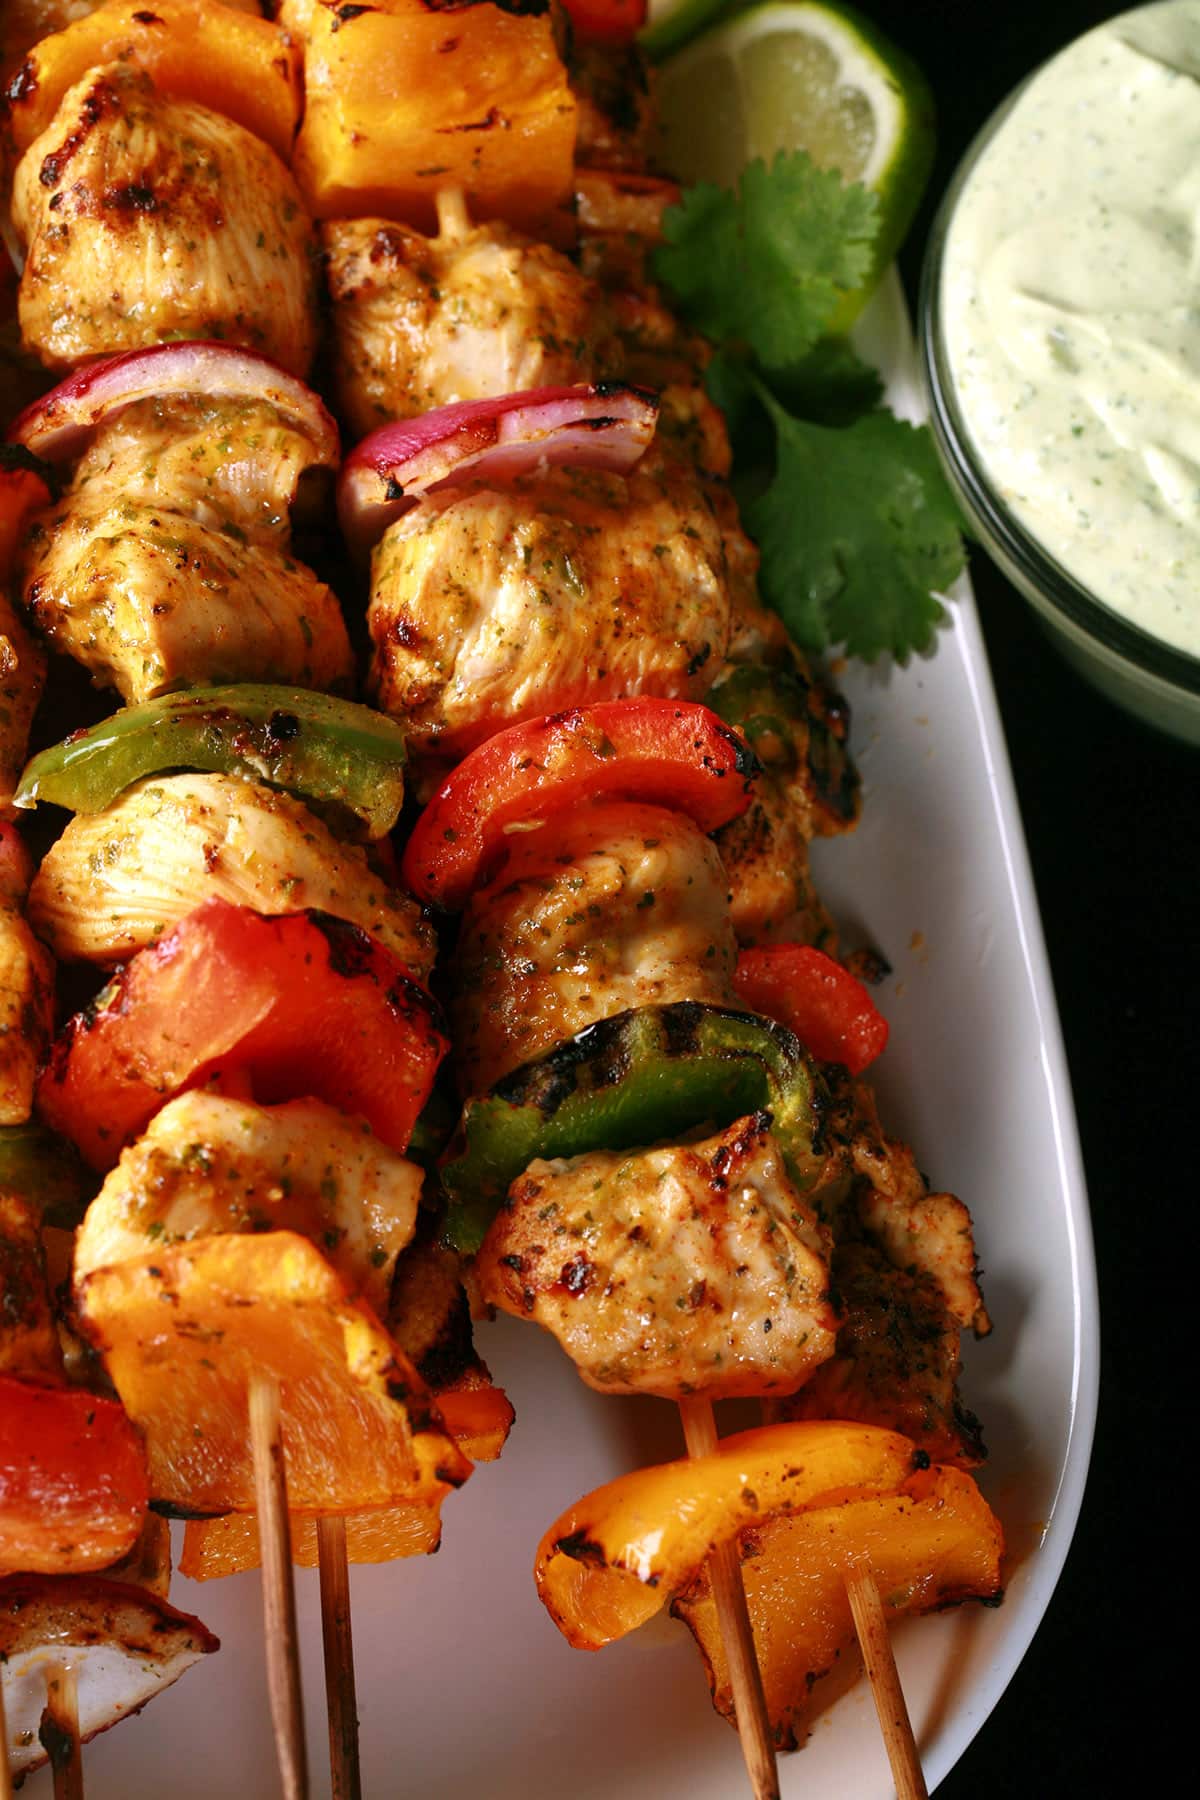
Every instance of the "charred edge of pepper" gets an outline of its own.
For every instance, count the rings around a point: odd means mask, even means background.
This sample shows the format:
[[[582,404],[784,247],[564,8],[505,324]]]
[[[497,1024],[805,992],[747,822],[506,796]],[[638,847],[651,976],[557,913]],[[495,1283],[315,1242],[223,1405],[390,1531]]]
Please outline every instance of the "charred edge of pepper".
[[[826,1152],[828,1106],[819,1072],[792,1032],[753,1013],[690,1001],[630,1010],[599,1021],[505,1076],[487,1094],[468,1103],[440,1174],[451,1203],[446,1233],[461,1251],[476,1250],[512,1184],[536,1156],[585,1154],[599,1148],[633,1149],[698,1125],[725,1122],[769,1108],[788,1167],[804,1188],[819,1179]],[[638,1075],[673,1069],[678,1080],[654,1083],[655,1121],[636,1103]],[[587,1118],[589,1107],[605,1113],[605,1096],[618,1092],[627,1079],[633,1085],[629,1103],[603,1121]]]
[[[588,1538],[585,1531],[581,1530],[563,1536],[555,1541],[554,1548],[557,1553],[588,1566],[602,1569],[607,1567],[607,1558],[603,1546],[597,1542]]]

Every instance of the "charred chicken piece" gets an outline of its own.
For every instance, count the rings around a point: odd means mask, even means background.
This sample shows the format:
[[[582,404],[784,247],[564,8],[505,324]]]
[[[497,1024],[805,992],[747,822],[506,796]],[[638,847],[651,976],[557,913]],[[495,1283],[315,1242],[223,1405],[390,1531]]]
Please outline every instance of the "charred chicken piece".
[[[348,687],[353,677],[353,657],[340,608],[330,589],[289,553],[292,507],[303,495],[316,449],[268,403],[177,398],[137,402],[97,432],[62,499],[28,526],[21,561],[23,599],[46,637],[89,669],[98,685],[113,685],[127,702],[139,703],[182,684],[265,678],[320,688]]]
[[[377,219],[332,220],[323,227],[327,276],[334,309],[335,375],[341,412],[354,435],[363,436],[387,420],[414,416],[451,403],[486,398],[547,386],[580,384],[615,372],[618,355],[597,289],[564,255],[499,223],[468,224],[430,239],[405,226]]]
[[[552,821],[545,829],[513,836],[507,863],[497,878],[470,901],[457,948],[452,1015],[460,1081],[464,1094],[482,1092],[505,1073],[595,1021],[633,1007],[689,999],[729,1005],[736,948],[728,920],[727,879],[712,843],[687,816],[664,808],[620,802],[593,805]]]
[[[938,1285],[926,1272],[897,1269],[880,1249],[862,1241],[836,1247],[832,1263],[833,1290],[841,1316],[835,1351],[797,1394],[774,1404],[771,1416],[789,1420],[833,1418],[860,1421],[897,1430],[915,1442],[933,1461],[970,1469],[985,1460],[979,1421],[963,1407],[956,1390],[961,1367],[959,1324],[948,1311]]]
[[[162,1245],[222,1232],[296,1231],[318,1243],[349,1287],[384,1317],[396,1259],[413,1234],[423,1172],[380,1143],[362,1120],[352,1120],[319,1100],[299,1100],[268,1108],[204,1091],[191,1091],[168,1101],[136,1143],[126,1150],[89,1209],[75,1245],[75,1278],[81,1281],[95,1269],[116,1265]]]
[[[733,663],[723,671],[708,701],[750,743],[763,768],[749,809],[716,835],[730,880],[733,923],[740,943],[801,942],[832,950],[837,939],[832,922],[816,893],[809,874],[809,844],[813,838],[848,831],[857,823],[860,805],[860,780],[847,751],[848,712],[844,702],[790,646],[778,657],[771,633],[756,629],[754,611],[741,593],[739,650],[765,649],[766,659]]]
[[[114,965],[151,942],[205,899],[215,896],[269,915],[315,908],[363,927],[422,980],[433,964],[433,935],[413,902],[374,872],[361,848],[339,842],[305,806],[286,795],[232,775],[180,775],[147,779],[129,789],[106,811],[74,818],[46,856],[31,889],[29,915],[36,932],[64,958]]]
[[[563,468],[516,480],[503,491],[478,488],[432,494],[389,527],[374,553],[369,624],[374,645],[373,682],[381,709],[407,722],[414,753],[460,756],[504,724],[603,699],[646,694],[670,698],[700,698],[723,660],[729,632],[730,604],[722,537],[701,485],[690,468],[665,458],[625,476]]]
[[[182,1613],[145,1588],[99,1576],[9,1575],[0,1581],[0,1650],[8,1743],[0,1747],[18,1778],[45,1763],[48,1754],[38,1734],[46,1702],[47,1672],[57,1662],[71,1664],[76,1676],[80,1738],[84,1742],[140,1709],[179,1678],[197,1659],[218,1649],[219,1642],[196,1617]]]
[[[581,165],[575,173],[575,204],[578,229],[578,260],[584,272],[608,288],[635,291],[651,287],[648,260],[651,250],[663,240],[662,217],[668,207],[679,203],[681,191],[677,183],[641,173]]]
[[[475,1269],[483,1299],[517,1315],[532,1317],[559,1338],[587,1384],[603,1392],[718,1398],[786,1391],[800,1384],[833,1351],[836,1319],[828,1292],[828,1237],[792,1183],[770,1133],[769,1114],[748,1117],[704,1142],[628,1153],[601,1151],[566,1160],[536,1161],[513,1186],[481,1249]]]
[[[840,1117],[833,1129],[847,1141],[852,1176],[851,1203],[858,1230],[877,1244],[896,1269],[930,1278],[950,1318],[979,1337],[989,1334],[991,1325],[980,1290],[972,1223],[967,1207],[951,1193],[931,1193],[909,1146],[883,1133],[872,1089],[860,1082],[834,1080],[835,1108]]]
[[[94,70],[68,91],[52,123],[21,157],[13,183],[13,221],[27,252],[19,300],[23,342],[50,368],[67,368],[93,357],[170,338],[217,338],[261,350],[298,375],[307,371],[316,343],[315,238],[292,176],[272,150],[240,125],[198,106],[163,97],[137,65],[114,65]]]

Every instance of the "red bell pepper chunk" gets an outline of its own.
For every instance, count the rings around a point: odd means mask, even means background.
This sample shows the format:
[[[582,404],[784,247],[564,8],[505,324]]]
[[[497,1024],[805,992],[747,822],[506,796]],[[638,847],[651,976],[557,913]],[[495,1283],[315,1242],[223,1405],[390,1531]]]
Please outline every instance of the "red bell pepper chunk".
[[[91,1006],[73,1018],[54,1045],[37,1093],[37,1107],[47,1123],[74,1142],[91,1165],[105,1171],[169,1098],[216,1075],[242,1077],[254,1099],[266,1103],[311,1096],[366,1118],[377,1138],[403,1153],[447,1047],[436,1005],[399,961],[358,927],[313,911],[270,917],[213,898],[186,917],[157,943],[134,956]]]
[[[885,1048],[889,1032],[888,1022],[878,1011],[864,985],[833,959],[811,946],[784,944],[744,949],[739,953],[734,979],[735,992],[748,1007],[788,1026],[818,1061],[841,1063],[854,1075],[861,1073]]]
[[[78,1388],[41,1385],[0,1374],[0,1569],[52,1573],[75,1573],[107,1567],[129,1553],[142,1527],[148,1504],[147,1473],[140,1437],[119,1403]]]
[[[402,872],[413,894],[451,910],[463,906],[477,883],[489,877],[513,831],[527,831],[591,799],[630,799],[661,805],[686,813],[708,834],[747,810],[758,765],[750,749],[712,711],[696,703],[647,698],[603,702],[528,721],[499,732],[469,754],[447,778],[417,822],[403,858]]]
[[[580,39],[584,41],[620,44],[631,42],[647,20],[647,0],[564,0],[565,8]]]

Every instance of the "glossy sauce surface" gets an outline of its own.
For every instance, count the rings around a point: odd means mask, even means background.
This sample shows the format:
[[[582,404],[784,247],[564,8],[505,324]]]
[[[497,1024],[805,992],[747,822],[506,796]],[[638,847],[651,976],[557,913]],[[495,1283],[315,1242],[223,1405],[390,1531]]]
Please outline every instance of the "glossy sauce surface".
[[[946,237],[941,296],[945,349],[965,422],[990,483],[1026,530],[1088,591],[1137,625],[1178,648],[1200,654],[1200,183],[1200,0],[1173,0],[1115,18],[1069,46],[1020,89],[966,179]]]

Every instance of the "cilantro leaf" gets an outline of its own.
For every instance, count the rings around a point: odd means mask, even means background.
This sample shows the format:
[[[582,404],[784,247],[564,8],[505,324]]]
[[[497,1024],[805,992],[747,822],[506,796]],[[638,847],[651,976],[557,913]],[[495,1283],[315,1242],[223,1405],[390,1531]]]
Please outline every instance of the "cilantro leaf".
[[[665,242],[654,255],[655,276],[668,287],[691,322],[715,343],[744,343],[767,370],[785,370],[805,356],[821,336],[843,294],[860,286],[868,277],[879,220],[878,198],[860,185],[846,186],[837,172],[818,169],[806,152],[779,152],[769,168],[758,158],[743,169],[736,192],[702,183],[685,191],[680,205],[666,210],[663,223]]]
[[[818,650],[834,643],[867,660],[889,651],[899,659],[928,647],[944,611],[932,590],[944,590],[960,572],[965,559],[958,511],[941,473],[929,432],[877,410],[840,429],[792,418],[759,383],[759,393],[777,428],[777,465],[773,481],[747,508],[745,523],[762,552],[761,584],[765,596],[803,647]]]
[[[845,338],[826,337],[820,340],[808,354],[774,383],[775,395],[796,417],[831,425],[845,425],[878,407],[882,401],[884,389],[879,372],[859,357]]]

